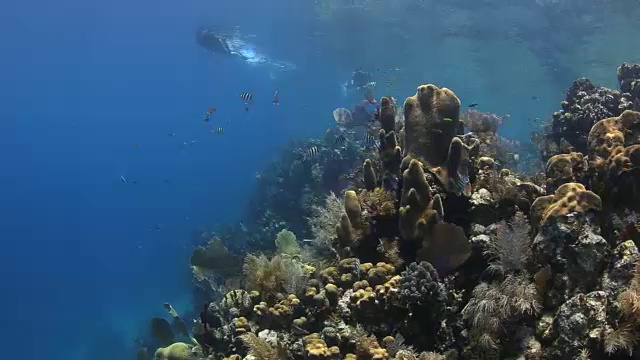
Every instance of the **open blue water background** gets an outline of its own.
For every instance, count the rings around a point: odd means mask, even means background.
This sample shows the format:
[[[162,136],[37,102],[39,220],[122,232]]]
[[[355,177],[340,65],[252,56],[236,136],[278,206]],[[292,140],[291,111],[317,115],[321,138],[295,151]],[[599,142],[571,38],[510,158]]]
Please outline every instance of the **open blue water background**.
[[[620,63],[638,61],[637,12],[632,2],[614,1],[595,9],[517,1],[501,7],[489,1],[455,1],[450,9],[425,1],[405,1],[385,18],[374,12],[382,6],[375,1],[361,9],[338,9],[320,15],[314,2],[288,0],[231,2],[194,0],[180,1],[78,1],[11,0],[0,3],[0,255],[2,327],[3,358],[89,360],[132,358],[132,343],[150,316],[165,314],[161,304],[167,300],[180,309],[188,306],[190,234],[217,223],[240,221],[253,187],[256,172],[261,170],[292,137],[321,136],[331,121],[334,107],[350,106],[359,99],[342,97],[339,86],[355,67],[397,69],[400,76],[385,93],[386,80],[380,75],[378,96],[390,93],[401,100],[414,92],[416,86],[427,81],[453,89],[465,104],[478,102],[483,110],[512,114],[512,125],[502,130],[505,135],[525,142],[529,130],[524,119],[550,116],[563,98],[562,93],[576,76],[590,76],[596,82],[616,88],[615,69]],[[199,25],[214,25],[226,30],[238,25],[244,34],[255,34],[255,43],[264,53],[296,64],[298,69],[271,77],[265,69],[251,67],[238,60],[213,56],[197,46],[193,33]],[[238,97],[244,90],[254,93],[255,103],[246,113]],[[219,108],[210,124],[203,124],[202,115],[210,105]],[[280,88],[281,106],[271,105],[273,89]],[[209,131],[219,123],[225,124],[225,134],[218,136]],[[179,144],[196,140],[183,150]]]

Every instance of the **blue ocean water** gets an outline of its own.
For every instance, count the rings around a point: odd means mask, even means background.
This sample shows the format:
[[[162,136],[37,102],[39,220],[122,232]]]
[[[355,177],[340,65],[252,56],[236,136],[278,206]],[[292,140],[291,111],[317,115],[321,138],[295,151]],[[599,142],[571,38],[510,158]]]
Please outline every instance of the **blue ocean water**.
[[[621,1],[582,5],[578,2],[492,1],[456,1],[445,4],[424,0],[391,2],[375,1],[255,1],[225,3],[215,0],[112,2],[13,0],[0,3],[0,237],[4,249],[0,252],[2,331],[4,357],[26,359],[132,359],[133,342],[151,316],[166,313],[161,304],[167,300],[179,309],[188,307],[190,237],[193,231],[205,230],[218,223],[241,221],[255,182],[255,176],[291,138],[319,137],[332,122],[331,111],[338,106],[349,107],[360,99],[342,96],[339,85],[350,77],[354,68],[379,69],[377,96],[389,94],[401,99],[414,93],[416,85],[427,82],[452,88],[465,104],[480,103],[482,110],[511,115],[512,125],[501,130],[505,136],[525,142],[531,130],[524,119],[549,116],[558,106],[563,92],[577,76],[587,76],[604,85],[615,86],[615,68],[622,62],[640,62],[637,5]],[[195,30],[202,25],[232,31],[235,27],[269,58],[295,63],[296,69],[276,73],[263,66],[251,66],[240,59],[212,55],[195,43]],[[243,92],[254,93],[255,101],[247,113],[238,96]],[[211,106],[218,108],[210,123],[202,122],[203,113]],[[281,106],[271,104],[273,90],[280,89]],[[221,136],[210,131],[221,123],[226,129]],[[384,90],[393,71],[398,77]]]

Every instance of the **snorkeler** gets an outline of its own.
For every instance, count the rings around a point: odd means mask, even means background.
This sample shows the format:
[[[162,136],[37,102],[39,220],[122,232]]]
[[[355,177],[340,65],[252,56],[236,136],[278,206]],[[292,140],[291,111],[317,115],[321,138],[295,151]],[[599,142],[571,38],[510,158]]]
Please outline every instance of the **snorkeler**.
[[[197,41],[199,45],[214,53],[231,55],[231,50],[228,45],[225,37],[212,31],[206,28],[202,27],[198,29],[196,35]]]
[[[215,54],[222,54],[241,58],[246,63],[252,65],[263,65],[269,69],[272,78],[275,76],[274,71],[282,71],[293,70],[296,68],[295,64],[290,63],[273,59],[257,51],[256,46],[247,42],[237,31],[231,34],[225,34],[214,31],[206,27],[199,27],[196,33],[196,39],[198,44],[209,51]]]

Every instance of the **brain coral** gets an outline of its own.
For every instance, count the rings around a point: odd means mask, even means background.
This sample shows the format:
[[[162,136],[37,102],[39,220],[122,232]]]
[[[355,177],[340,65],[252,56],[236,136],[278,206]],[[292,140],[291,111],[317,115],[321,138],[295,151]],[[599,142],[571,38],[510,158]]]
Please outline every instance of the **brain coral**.
[[[577,183],[567,183],[559,187],[553,195],[539,197],[533,203],[531,209],[532,222],[542,224],[550,219],[565,216],[571,213],[582,213],[590,210],[594,210],[598,211],[602,209],[602,203],[600,197],[594,193],[585,189],[584,185]]]

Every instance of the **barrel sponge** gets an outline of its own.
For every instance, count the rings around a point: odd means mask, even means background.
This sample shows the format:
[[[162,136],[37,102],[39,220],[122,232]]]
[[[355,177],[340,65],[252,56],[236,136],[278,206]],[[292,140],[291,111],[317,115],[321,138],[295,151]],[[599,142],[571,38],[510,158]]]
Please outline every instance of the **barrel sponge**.
[[[433,84],[418,86],[416,95],[407,98],[404,105],[405,125],[405,142],[404,155],[424,160],[427,167],[434,167],[442,165],[447,160],[447,150],[458,129],[459,119],[460,101],[452,91],[446,88],[440,89]]]
[[[572,182],[578,182],[585,174],[586,162],[582,153],[577,152],[573,152],[568,154],[560,154],[552,156],[547,162],[545,171],[546,175],[546,189],[547,193],[555,192],[558,187],[565,183]]]
[[[395,123],[396,109],[395,105],[391,99],[387,97],[382,97],[380,102],[379,119],[382,129],[387,133],[395,130]]]
[[[579,183],[568,183],[560,186],[553,195],[539,197],[532,203],[531,210],[532,222],[543,224],[551,219],[557,219],[572,213],[584,213],[588,211],[600,211],[602,208],[602,202],[599,196],[592,192],[585,189],[583,185]]]
[[[158,349],[155,354],[155,360],[189,360],[194,359],[189,345],[181,342],[177,342],[167,347]]]

